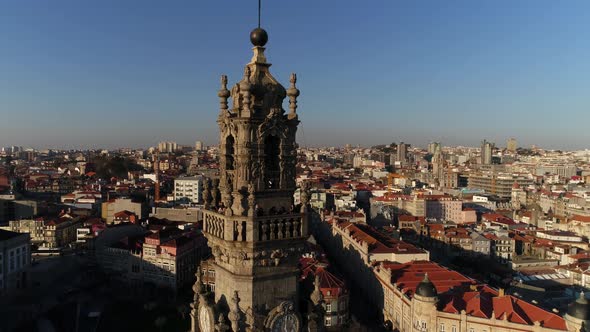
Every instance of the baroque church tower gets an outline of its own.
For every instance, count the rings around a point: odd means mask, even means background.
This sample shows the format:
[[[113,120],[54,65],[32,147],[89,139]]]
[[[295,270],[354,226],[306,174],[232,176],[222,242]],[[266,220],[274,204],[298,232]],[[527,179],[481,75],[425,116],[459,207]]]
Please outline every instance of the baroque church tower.
[[[268,35],[262,28],[256,28],[250,34],[254,55],[245,67],[242,79],[228,91],[226,75],[221,75],[220,110],[217,122],[220,130],[219,161],[220,179],[204,182],[204,195],[203,230],[214,255],[215,281],[214,295],[205,291],[198,271],[192,314],[192,331],[212,331],[216,330],[237,331],[301,331],[303,319],[298,312],[298,260],[308,236],[308,222],[307,213],[309,198],[308,190],[302,190],[301,205],[295,206],[293,196],[296,188],[295,173],[297,159],[296,129],[298,125],[296,75],[291,73],[290,86],[287,90],[272,76],[264,53]],[[289,97],[289,111],[285,112],[282,105],[285,97]]]

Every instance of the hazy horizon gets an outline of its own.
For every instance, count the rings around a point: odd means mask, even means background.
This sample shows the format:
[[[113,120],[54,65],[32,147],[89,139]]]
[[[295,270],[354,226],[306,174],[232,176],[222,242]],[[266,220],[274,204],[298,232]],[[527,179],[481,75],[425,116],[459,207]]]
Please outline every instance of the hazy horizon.
[[[370,5],[356,1],[294,2],[263,2],[262,26],[270,33],[266,52],[274,77],[287,87],[290,72],[298,74],[300,126],[297,139],[300,146],[343,146],[349,144],[367,146],[403,141],[419,147],[438,140],[447,146],[477,146],[485,138],[503,148],[507,139],[514,136],[522,148],[534,145],[550,149],[577,150],[589,148],[590,131],[586,130],[590,115],[587,95],[590,88],[590,42],[585,36],[590,20],[590,3],[583,1],[560,3],[545,1],[452,2],[374,1]],[[158,141],[169,140],[188,146],[201,139],[207,146],[217,144],[217,127],[219,76],[226,73],[231,86],[243,76],[243,66],[252,58],[248,35],[257,22],[257,1],[206,2],[182,1],[167,3],[154,0],[102,1],[96,4],[71,0],[31,3],[9,0],[1,2],[3,54],[0,58],[0,113],[3,125],[0,131],[0,147],[14,145],[38,148],[110,148],[155,146]]]

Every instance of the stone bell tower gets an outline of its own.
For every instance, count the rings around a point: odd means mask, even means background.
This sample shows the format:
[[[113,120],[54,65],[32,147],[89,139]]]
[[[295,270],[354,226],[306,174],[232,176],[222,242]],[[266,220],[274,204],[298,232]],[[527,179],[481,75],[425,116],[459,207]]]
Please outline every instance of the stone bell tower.
[[[227,315],[233,331],[270,329],[275,324],[284,324],[283,320],[293,321],[298,331],[301,325],[301,316],[297,313],[298,291],[298,259],[308,236],[307,205],[310,198],[304,189],[301,206],[294,206],[295,172],[297,152],[296,133],[298,125],[296,75],[291,73],[289,89],[285,89],[270,73],[270,66],[264,53],[268,35],[262,28],[252,30],[250,37],[253,46],[253,57],[245,67],[242,79],[228,91],[226,75],[221,76],[221,88],[218,94],[220,99],[219,128],[220,177],[218,181],[207,181],[204,186],[204,198],[205,204],[203,228],[214,257],[215,277],[215,290],[209,303],[215,311],[215,318]],[[282,106],[285,97],[289,97],[289,113]]]

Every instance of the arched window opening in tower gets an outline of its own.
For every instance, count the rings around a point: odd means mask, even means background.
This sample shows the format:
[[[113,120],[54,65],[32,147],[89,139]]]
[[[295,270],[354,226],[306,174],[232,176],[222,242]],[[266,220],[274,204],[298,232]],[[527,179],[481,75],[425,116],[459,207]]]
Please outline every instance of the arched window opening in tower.
[[[234,147],[235,141],[234,137],[230,134],[226,139],[226,170],[234,170],[234,155],[235,151]]]
[[[265,171],[266,175],[265,180],[267,188],[272,189],[278,188],[280,168],[280,140],[277,136],[273,135],[268,135],[265,139],[264,143],[265,151]]]

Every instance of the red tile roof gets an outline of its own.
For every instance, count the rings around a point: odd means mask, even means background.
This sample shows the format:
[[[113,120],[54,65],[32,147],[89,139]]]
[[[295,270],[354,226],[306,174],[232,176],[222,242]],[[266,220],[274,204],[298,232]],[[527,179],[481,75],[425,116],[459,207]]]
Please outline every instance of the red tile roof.
[[[417,221],[419,220],[422,224],[425,220],[425,217],[418,217],[410,215],[401,215],[397,218],[401,222],[406,222]]]
[[[451,270],[429,261],[413,261],[413,262],[402,264],[398,263],[382,262],[382,268],[391,270],[391,284],[396,283],[398,287],[405,293],[409,295],[413,295],[417,286],[423,279],[426,272],[428,276],[435,286],[439,294],[445,293],[452,288],[468,285],[475,284],[474,280],[470,279],[455,271]]]
[[[299,262],[301,266],[301,279],[305,279],[310,276],[318,275],[320,282],[320,289],[325,297],[328,291],[330,292],[330,296],[338,296],[342,294],[348,293],[348,289],[347,289],[344,281],[326,269],[327,267],[327,263],[321,262],[316,258],[312,257],[302,257]]]
[[[358,241],[367,243],[369,248],[369,253],[423,253],[425,251],[410,244],[393,238],[379,232],[371,226],[364,224],[357,224],[344,221],[337,224],[338,227],[342,229],[348,229],[352,238]]]
[[[504,319],[517,324],[532,325],[536,322],[547,328],[566,331],[567,327],[564,319],[558,315],[540,308],[532,304],[509,295],[499,296],[499,292],[484,284],[479,284],[474,280],[468,278],[455,271],[450,270],[433,262],[423,261],[417,261],[405,264],[393,263],[383,263],[381,267],[391,270],[391,284],[395,283],[400,290],[409,296],[413,295],[417,286],[422,280],[426,272],[429,278],[435,286],[439,295],[439,305],[443,312],[459,314],[463,309],[470,316],[485,318],[491,318],[494,314],[496,319]]]
[[[122,217],[120,218],[126,217],[130,217],[136,214],[132,212],[127,210],[122,210],[124,211],[120,211],[114,214],[114,217]]]
[[[588,216],[574,215],[571,219],[576,221],[585,222],[590,222],[590,216]]]

